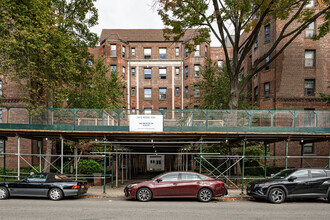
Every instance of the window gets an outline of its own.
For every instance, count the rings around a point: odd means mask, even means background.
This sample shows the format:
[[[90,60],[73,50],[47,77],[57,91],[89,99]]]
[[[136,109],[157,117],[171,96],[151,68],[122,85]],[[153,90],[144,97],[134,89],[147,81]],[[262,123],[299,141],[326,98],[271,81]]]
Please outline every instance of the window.
[[[198,57],[199,55],[200,57],[200,45],[195,45],[195,50],[194,55]]]
[[[254,45],[254,49],[257,49],[258,47],[258,37],[257,35]]]
[[[194,88],[194,97],[200,97],[200,89],[198,85],[195,85]]]
[[[144,108],[144,114],[147,115],[151,115],[152,111],[152,108]]]
[[[266,83],[264,83],[264,98],[269,98],[270,96],[270,83],[268,82]]]
[[[265,61],[267,65],[265,66],[265,70],[269,70],[270,69],[269,60],[269,56],[267,56],[265,60]]]
[[[320,178],[327,177],[327,175],[324,170],[313,169],[312,168],[311,173],[312,178]]]
[[[188,58],[189,54],[188,48],[186,48],[185,51],[185,57]]]
[[[123,70],[122,75],[124,79],[125,77],[126,69],[127,68],[123,67],[122,66]]]
[[[205,57],[208,57],[208,46],[205,46]]]
[[[173,181],[178,181],[178,173],[168,173],[170,174],[166,174],[161,177],[162,181],[162,182]]]
[[[34,174],[30,176],[27,178],[29,182],[45,182],[47,177],[47,174],[40,173],[38,174]]]
[[[87,60],[87,65],[90,69],[93,65],[93,64],[92,60]]]
[[[4,152],[3,141],[4,140],[0,140],[0,153],[3,153]],[[0,156],[1,157],[3,157],[3,155]]]
[[[305,67],[314,67],[315,65],[315,51],[313,50],[305,50]]]
[[[177,87],[175,89],[175,95],[178,96],[180,95],[180,89],[181,88]]]
[[[166,79],[166,68],[159,68],[159,75],[160,79]]]
[[[308,170],[299,170],[295,172],[291,175],[297,177],[297,179],[304,179],[308,178]]]
[[[145,79],[151,79],[151,68],[144,68],[144,73]]]
[[[131,51],[131,55],[134,56],[135,56],[135,48],[132,48]]]
[[[190,173],[181,173],[181,180],[184,181],[190,181],[197,180],[201,180],[199,177],[199,175]]]
[[[185,97],[188,98],[189,98],[189,93],[188,86],[186,86],[185,89]]]
[[[0,111],[0,123],[3,123],[3,113],[1,108]]]
[[[162,100],[166,99],[166,97],[167,89],[165,88],[159,88],[159,99],[163,99]]]
[[[106,50],[105,49],[105,45],[103,45],[103,56],[105,59]]]
[[[200,65],[194,65],[194,73],[195,77],[200,77]]]
[[[109,56],[113,57],[116,57],[116,45],[110,45],[111,51],[111,55]]]
[[[176,56],[178,57],[180,53],[179,52],[179,47],[176,47],[175,52],[176,50]]]
[[[125,58],[126,48],[125,46],[122,46],[122,57]]]
[[[150,88],[145,88],[144,91],[144,98],[147,99],[151,99],[151,97],[152,89]]]
[[[0,79],[0,96],[1,98],[3,94],[2,93],[2,81]],[[1,119],[2,119],[2,118],[1,117]]]
[[[159,48],[159,59],[166,59],[166,48]]]
[[[315,80],[313,79],[306,79],[305,82],[305,90],[304,95],[307,96],[314,96],[315,94]]]
[[[221,70],[223,69],[223,60],[218,60],[217,64],[218,62],[218,69]]]
[[[131,70],[132,77],[133,76],[135,76],[135,70],[136,70],[134,66]]]
[[[116,70],[117,66],[115,65],[111,65],[110,70],[111,68],[111,73],[115,74],[116,72]]]
[[[306,154],[313,154],[314,150],[314,146],[313,143],[307,143],[303,145],[303,153]]]
[[[180,68],[178,67],[176,67],[175,72],[176,75],[179,75]]]
[[[315,3],[315,0],[309,0],[309,2],[307,3],[305,7],[308,8],[313,8]]]
[[[270,25],[269,24],[265,26],[265,42],[270,42]]]
[[[132,87],[131,90],[131,96],[135,96],[135,91],[136,93],[135,87]]]
[[[144,48],[144,58],[147,59],[151,59],[151,48]]]
[[[313,22],[309,24],[309,25],[305,30],[305,37],[308,38],[312,38],[314,35],[315,27],[315,23]]]
[[[186,78],[188,78],[189,74],[188,73],[188,66],[186,66],[185,69],[186,74]]]
[[[258,87],[257,85],[254,89],[254,101],[257,102],[258,100]]]

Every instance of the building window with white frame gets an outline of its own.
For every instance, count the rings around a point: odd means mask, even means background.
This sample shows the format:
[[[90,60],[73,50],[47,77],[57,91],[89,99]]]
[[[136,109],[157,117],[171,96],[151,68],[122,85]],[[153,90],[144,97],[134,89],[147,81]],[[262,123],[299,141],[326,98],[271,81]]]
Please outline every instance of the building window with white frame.
[[[135,87],[132,87],[131,90],[131,96],[135,96],[136,92],[136,91]]]
[[[135,48],[131,48],[131,55],[134,56],[135,56]]]
[[[126,47],[124,46],[122,46],[122,58],[125,58],[126,51]]]
[[[186,74],[186,78],[188,78],[189,77],[189,73],[188,66],[186,66],[185,69]]]
[[[258,47],[258,36],[256,36],[256,39],[254,45],[254,49],[255,51]]]
[[[144,78],[147,79],[151,79],[151,71],[152,73],[151,68],[144,68]]]
[[[133,68],[132,66],[131,71],[132,76],[135,76],[135,72],[136,70],[134,66]]]
[[[223,60],[219,60],[217,61],[218,67],[218,69],[221,70],[223,69]]]
[[[201,65],[197,64],[195,65],[194,66],[194,76],[196,77],[200,77],[200,66]]]
[[[266,44],[268,42],[270,42],[270,24],[269,24],[265,26],[265,40]]]
[[[152,89],[150,88],[145,88],[144,91],[144,98],[147,99],[151,99],[152,97]]]
[[[105,44],[104,46],[103,44],[103,58],[105,58],[106,54]]]
[[[305,30],[305,37],[308,38],[312,38],[314,36],[315,28],[315,22],[312,22],[312,24],[311,22]]]
[[[268,55],[265,60],[266,65],[265,68],[266,71],[270,69],[269,59],[270,60],[269,56]]]
[[[179,47],[176,47],[175,51],[176,53],[177,58],[180,54],[179,50],[180,52]]]
[[[111,52],[110,55],[112,57],[116,57],[116,45],[115,44],[111,44],[110,47]]]
[[[314,152],[314,144],[312,143],[307,143],[303,145],[303,153],[306,154],[313,154]]]
[[[195,50],[194,55],[195,57],[199,57],[200,55],[200,45],[195,45]]]
[[[254,89],[254,102],[258,102],[258,87],[257,85]]]
[[[208,55],[208,46],[205,46],[205,56],[207,59]]]
[[[151,115],[152,111],[152,108],[144,108],[144,115]]]
[[[264,98],[266,99],[270,97],[270,83],[268,82],[266,83],[264,83]]]
[[[185,58],[188,58],[189,54],[189,52],[188,48],[185,48]]]
[[[315,96],[315,79],[305,79],[305,86],[304,84],[305,89],[303,90],[305,90],[304,95],[307,96]]]
[[[166,98],[167,89],[165,88],[159,88],[159,99],[163,100],[167,99]]]
[[[126,70],[126,69],[123,65],[122,70],[122,77],[125,78]]]
[[[194,88],[194,97],[200,97],[200,89],[198,85],[195,85]]]
[[[115,74],[117,70],[117,66],[115,65],[111,65],[110,67],[111,73]]]
[[[144,48],[144,59],[151,59],[151,48]]]
[[[175,95],[178,96],[180,95],[180,89],[181,88],[177,87],[175,89]]]
[[[178,75],[179,75],[180,69],[180,67],[176,67],[175,70],[175,74]]]
[[[314,67],[315,65],[315,51],[313,50],[305,50],[305,67]]]
[[[187,85],[185,88],[185,97],[188,98],[189,98],[189,90]]]
[[[162,79],[166,79],[166,68],[159,68],[159,78]]]
[[[166,48],[159,48],[159,59],[166,59]]]

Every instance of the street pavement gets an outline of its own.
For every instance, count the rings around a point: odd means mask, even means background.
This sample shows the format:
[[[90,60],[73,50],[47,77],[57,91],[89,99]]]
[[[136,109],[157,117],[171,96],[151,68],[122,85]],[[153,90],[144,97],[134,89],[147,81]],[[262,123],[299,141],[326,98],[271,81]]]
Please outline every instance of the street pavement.
[[[13,198],[0,201],[0,219],[59,219],[63,220],[68,219],[144,219],[207,219],[291,219],[316,219],[321,220],[330,218],[330,213],[329,204],[325,200],[307,201],[289,201],[282,204],[272,204],[265,202],[239,200],[229,201],[217,200],[207,203],[201,203],[194,199],[170,199],[154,200],[146,203],[133,200],[127,200],[123,198],[93,198],[81,197],[79,198],[69,198],[59,201],[52,201],[47,199],[27,198]]]

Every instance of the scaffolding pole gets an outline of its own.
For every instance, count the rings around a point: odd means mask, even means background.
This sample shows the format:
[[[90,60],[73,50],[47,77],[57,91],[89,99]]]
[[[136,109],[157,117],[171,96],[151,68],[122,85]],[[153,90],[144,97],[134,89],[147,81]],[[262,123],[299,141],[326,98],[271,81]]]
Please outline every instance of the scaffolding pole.
[[[111,156],[111,167],[112,165],[111,172],[111,188],[113,188],[114,184],[113,185],[114,181],[114,177],[113,179],[114,171],[114,159],[112,154]],[[114,149],[112,145],[111,147],[111,151],[113,154],[113,149]]]
[[[75,179],[77,182],[78,174],[78,157],[77,159],[78,151],[78,142],[75,143],[75,149],[74,147],[75,156],[74,154],[75,158]]]
[[[43,142],[39,141],[37,142],[38,146],[39,150],[38,148],[39,152],[39,172],[42,172],[42,156],[41,158],[42,150],[42,143]]]
[[[21,140],[19,135],[18,137],[18,155],[17,153],[18,157],[18,162],[17,160],[18,166],[18,170],[17,168],[18,172],[18,180],[20,180],[20,152],[21,154],[20,149],[21,145],[20,147],[21,142],[20,144]]]
[[[128,179],[128,158],[127,154],[128,155],[126,150],[125,159],[125,163],[126,165],[125,166],[126,170],[125,168],[126,174],[126,182]]]
[[[288,167],[288,138],[285,142],[285,169],[289,168]]]
[[[264,143],[264,149],[265,147],[264,152],[264,176],[266,179],[267,173],[267,144]]]
[[[106,194],[106,144],[104,144],[104,171],[103,175],[104,173],[103,178],[103,194]]]
[[[124,181],[124,161],[123,163],[124,159],[124,155],[122,151],[121,154],[121,178],[122,180],[121,182],[123,185]]]
[[[63,162],[64,156],[63,158],[64,152],[64,140],[62,136],[60,137],[61,143],[61,157],[60,155],[61,159],[61,174],[63,174]]]
[[[4,177],[4,181],[6,181],[6,141],[7,140],[3,139],[3,154],[4,152],[3,161],[3,169]]]
[[[118,157],[117,148],[116,151],[116,189],[118,186]]]
[[[243,143],[243,148],[242,163],[242,185],[241,194],[245,193],[244,192],[244,178],[245,162],[245,153],[246,141],[244,138]]]
[[[202,154],[201,156],[202,152],[202,140],[200,143],[200,153],[199,158],[200,156],[200,159],[199,163],[200,161],[199,166],[199,173],[201,173],[202,169]]]

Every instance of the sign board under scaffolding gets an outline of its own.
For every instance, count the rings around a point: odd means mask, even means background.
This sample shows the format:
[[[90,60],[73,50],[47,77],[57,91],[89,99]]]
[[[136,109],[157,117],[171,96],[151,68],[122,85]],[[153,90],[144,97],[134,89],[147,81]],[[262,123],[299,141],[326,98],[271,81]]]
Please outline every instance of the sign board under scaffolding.
[[[161,115],[130,115],[129,118],[130,123],[129,124],[129,131],[138,132],[162,132],[163,130],[163,116]]]

